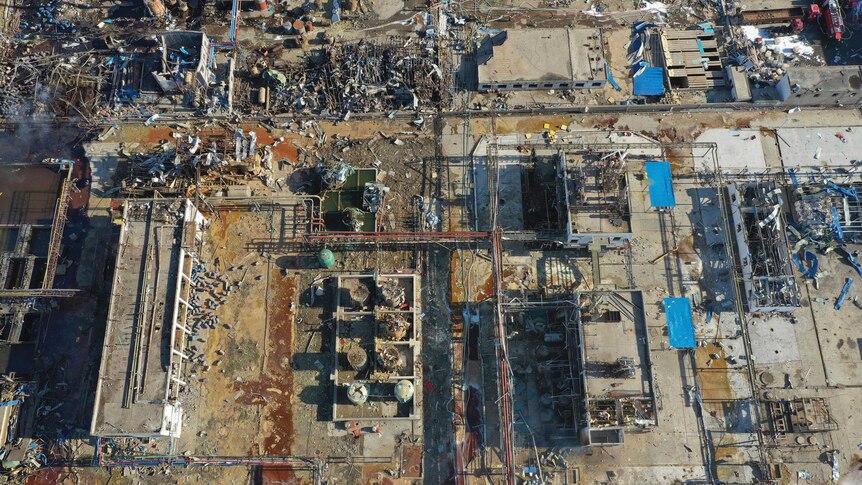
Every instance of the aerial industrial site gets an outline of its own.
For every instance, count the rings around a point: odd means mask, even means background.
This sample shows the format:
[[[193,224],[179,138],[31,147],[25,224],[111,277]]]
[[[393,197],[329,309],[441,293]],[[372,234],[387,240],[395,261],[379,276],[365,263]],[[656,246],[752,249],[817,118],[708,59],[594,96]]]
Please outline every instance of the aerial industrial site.
[[[429,2],[406,0],[96,0],[89,2],[11,0],[0,7],[0,483],[41,484],[478,485],[663,484],[862,484],[862,66],[862,4],[855,0],[560,0]]]

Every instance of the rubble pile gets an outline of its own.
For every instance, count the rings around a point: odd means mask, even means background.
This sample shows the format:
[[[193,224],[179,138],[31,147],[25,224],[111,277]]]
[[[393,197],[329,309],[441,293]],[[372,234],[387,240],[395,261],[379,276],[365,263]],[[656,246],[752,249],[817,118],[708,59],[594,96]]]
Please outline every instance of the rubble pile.
[[[33,439],[23,422],[27,419],[25,415],[28,411],[23,406],[33,406],[32,397],[47,395],[48,390],[42,389],[34,382],[25,382],[17,381],[5,374],[0,384],[0,404],[4,411],[4,424],[0,431],[0,440],[4,445],[0,450],[0,459],[3,463],[0,467],[0,478],[6,478],[2,481],[20,480],[40,468],[48,464],[45,448],[41,440]],[[63,405],[63,401],[55,404],[42,401],[34,413],[42,417],[54,412]],[[65,451],[62,443],[58,443],[57,447],[54,451],[58,453]],[[45,432],[41,425],[38,429],[39,437]]]
[[[377,354],[377,361],[380,368],[385,372],[396,372],[403,366],[403,362],[401,354],[396,347],[389,345],[379,347]]]
[[[790,67],[800,65],[803,61],[822,62],[814,54],[813,47],[799,35],[772,36],[769,31],[752,26],[741,26],[738,30],[738,34],[728,45],[728,50],[735,62],[744,67],[751,82],[771,84],[779,81]]]
[[[384,313],[378,316],[378,332],[384,339],[392,341],[399,341],[403,340],[407,337],[410,326],[410,324],[402,314]]]
[[[272,169],[272,147],[257,144],[256,132],[235,129],[233,136],[199,135],[195,132],[184,133],[176,132],[172,133],[173,141],[165,141],[154,151],[122,154],[128,157],[128,169],[122,181],[122,188],[125,193],[135,195],[145,195],[157,189],[161,194],[175,194],[184,195],[191,189],[206,193],[211,187],[243,183],[260,174],[265,169]]]
[[[307,56],[305,64],[287,66],[284,73],[270,69],[263,72],[262,80],[270,85],[274,110],[281,112],[306,112],[346,116],[350,113],[379,112],[401,109],[421,109],[439,106],[448,107],[450,103],[447,74],[436,62],[437,56],[433,41],[394,38],[387,44],[366,41],[350,44],[327,46],[315,56]]]
[[[398,280],[393,278],[389,278],[380,280],[377,287],[378,301],[381,305],[392,308],[400,308],[406,304],[406,295],[405,288],[399,285]]]
[[[244,265],[228,267],[228,272],[242,272],[242,276],[237,280],[232,281],[227,275],[209,270],[205,263],[196,260],[192,268],[191,280],[194,290],[189,299],[191,327],[190,344],[186,349],[186,353],[189,360],[194,366],[191,371],[192,377],[196,377],[197,368],[202,372],[207,372],[211,367],[220,365],[220,361],[207,362],[207,357],[205,352],[195,344],[195,340],[201,343],[206,343],[205,333],[222,325],[226,328],[231,328],[232,324],[222,324],[219,317],[215,312],[223,305],[227,303],[228,297],[242,286],[249,268]]]
[[[0,61],[0,114],[7,117],[20,117],[38,114],[48,114],[59,116],[89,117],[99,108],[100,94],[104,87],[105,60],[91,54],[51,55],[43,51]]]

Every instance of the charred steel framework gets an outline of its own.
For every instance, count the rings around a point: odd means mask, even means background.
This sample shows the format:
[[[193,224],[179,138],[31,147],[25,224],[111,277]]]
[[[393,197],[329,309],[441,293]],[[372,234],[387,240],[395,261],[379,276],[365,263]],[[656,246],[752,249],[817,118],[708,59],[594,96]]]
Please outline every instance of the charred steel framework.
[[[62,178],[60,185],[50,228],[50,236],[44,271],[39,288],[25,287],[13,287],[6,289],[0,289],[0,299],[20,299],[50,297],[70,297],[76,295],[78,290],[64,289],[54,289],[53,285],[57,269],[73,183],[72,178],[72,161],[59,163],[59,168]],[[9,261],[15,256],[11,254],[0,254],[0,273],[5,279]],[[33,226],[29,225],[16,225],[24,228],[19,235],[19,239],[28,238]],[[20,248],[26,245],[23,240],[16,243],[16,248]]]
[[[786,237],[784,211],[785,202],[782,189],[773,181],[754,181],[745,183],[731,183],[726,187],[737,252],[749,311],[792,311],[800,306],[799,291],[794,276]]]
[[[305,61],[277,68],[284,80],[271,82],[265,88],[265,104],[267,108],[278,112],[353,113],[381,112],[407,108],[448,107],[451,103],[451,93],[448,88],[451,71],[445,66],[440,66],[441,58],[437,53],[437,42],[433,37],[415,41],[393,35],[385,41],[367,41],[327,46],[306,57]],[[252,90],[239,88],[237,92],[247,93]],[[251,84],[253,80],[241,81]]]

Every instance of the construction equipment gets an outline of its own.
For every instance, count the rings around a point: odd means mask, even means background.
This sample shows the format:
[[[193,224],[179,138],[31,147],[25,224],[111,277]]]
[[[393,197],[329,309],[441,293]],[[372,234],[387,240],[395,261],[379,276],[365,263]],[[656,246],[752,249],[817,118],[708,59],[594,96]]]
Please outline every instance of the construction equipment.
[[[741,12],[739,16],[742,24],[764,26],[770,26],[789,25],[792,34],[799,34],[804,28],[804,22],[817,22],[823,19],[822,29],[832,39],[841,40],[845,29],[844,21],[840,6],[837,0],[824,0],[822,4],[813,3],[807,7],[794,7],[758,10],[752,10]]]
[[[830,39],[832,39],[840,41],[845,31],[845,26],[840,6],[837,0],[825,0],[821,5],[824,11],[825,31]]]

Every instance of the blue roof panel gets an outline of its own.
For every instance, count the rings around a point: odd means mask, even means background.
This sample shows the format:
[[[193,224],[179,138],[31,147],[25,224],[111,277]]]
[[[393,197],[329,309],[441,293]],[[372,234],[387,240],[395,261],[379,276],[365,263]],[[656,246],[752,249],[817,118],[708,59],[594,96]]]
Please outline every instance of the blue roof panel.
[[[637,96],[660,96],[664,94],[664,68],[660,67],[647,67],[637,76],[633,80],[633,94]]]
[[[664,298],[664,305],[667,321],[670,347],[680,349],[694,348],[696,344],[694,326],[691,306],[691,302],[689,298]]]
[[[671,169],[670,163],[665,161],[647,161],[645,165],[647,177],[649,181],[649,186],[650,204],[654,207],[672,207],[676,205]]]

